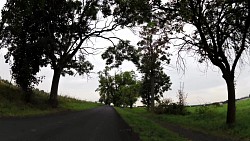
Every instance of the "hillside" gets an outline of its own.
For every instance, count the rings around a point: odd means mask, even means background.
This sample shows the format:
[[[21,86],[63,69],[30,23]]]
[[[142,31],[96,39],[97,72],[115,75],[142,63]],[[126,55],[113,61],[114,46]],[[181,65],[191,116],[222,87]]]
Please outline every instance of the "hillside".
[[[83,101],[72,98],[59,96],[59,107],[55,109],[50,107],[48,104],[48,98],[49,94],[43,91],[36,89],[33,90],[32,100],[29,104],[24,101],[24,95],[20,89],[7,81],[3,80],[0,80],[0,117],[20,117],[27,116],[42,115],[60,112],[67,111],[76,111],[80,110],[89,109],[100,106],[101,104],[91,102]]]

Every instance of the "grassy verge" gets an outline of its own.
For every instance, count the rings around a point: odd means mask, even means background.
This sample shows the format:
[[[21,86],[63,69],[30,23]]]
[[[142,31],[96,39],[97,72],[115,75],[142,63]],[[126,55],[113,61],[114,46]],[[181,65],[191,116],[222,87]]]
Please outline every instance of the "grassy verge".
[[[177,115],[160,115],[156,116],[157,119],[163,121],[181,125],[190,128],[212,134],[222,136],[229,137],[233,139],[242,140],[250,140],[250,100],[248,99],[249,100],[245,100],[237,102],[237,107],[236,122],[233,127],[229,128],[225,123],[226,117],[227,105],[220,106],[194,107],[190,107],[189,106],[188,111],[190,111],[190,114],[185,116]]]
[[[116,108],[117,111],[132,128],[133,128],[134,132],[138,133],[140,137],[141,140],[146,141],[185,141],[185,139],[180,137],[176,134],[162,127],[149,118],[150,114],[146,112],[147,111],[141,108],[127,109],[129,108]]]
[[[126,121],[135,131],[135,132],[139,133],[141,138],[145,141],[150,140],[184,140],[175,134],[164,129],[155,123],[171,123],[185,127],[194,130],[218,136],[229,138],[235,140],[250,141],[250,99],[247,100],[237,101],[237,121],[234,126],[229,128],[225,123],[226,117],[227,105],[219,106],[210,106],[188,107],[187,110],[191,113],[187,115],[168,115],[164,114],[160,115],[154,114],[147,112],[144,108],[124,109],[116,108],[120,114]]]
[[[50,114],[58,112],[67,111],[77,111],[82,110],[89,109],[100,106],[100,104],[96,103],[88,102],[66,97],[59,96],[59,107],[55,109],[50,107],[48,104],[48,94],[42,91],[37,90],[34,90],[34,94],[32,96],[32,101],[33,102],[29,103],[24,102],[24,95],[20,89],[6,82],[0,81],[0,117],[19,117],[34,116]]]

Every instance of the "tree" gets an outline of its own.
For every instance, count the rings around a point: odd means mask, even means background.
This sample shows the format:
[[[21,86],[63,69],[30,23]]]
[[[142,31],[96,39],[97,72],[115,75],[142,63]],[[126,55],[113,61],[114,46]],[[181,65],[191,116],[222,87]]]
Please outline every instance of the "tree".
[[[54,72],[51,88],[50,97],[50,102],[53,107],[57,107],[58,103],[57,98],[58,88],[60,76],[66,74],[72,75],[76,71],[81,75],[88,74],[93,67],[85,58],[89,51],[90,46],[87,46],[87,42],[89,42],[91,38],[102,38],[112,41],[111,39],[117,37],[106,37],[102,34],[115,30],[118,26],[132,26],[137,23],[141,23],[145,17],[142,11],[149,11],[149,10],[146,0],[139,2],[144,7],[138,7],[139,1],[101,0],[85,0],[81,1],[77,0],[76,1],[70,0],[41,0],[37,1],[27,0],[22,1],[14,0],[10,1],[7,1],[7,3],[2,11],[3,18],[5,22],[4,35],[5,47],[9,48],[9,56],[15,54],[12,50],[16,50],[22,46],[17,46],[15,42],[21,34],[16,34],[15,31],[9,29],[23,30],[23,28],[32,29],[24,31],[27,35],[24,41],[33,45],[36,44],[41,46],[39,52],[42,53],[29,60],[35,59],[42,60],[47,64],[44,65],[50,65]],[[36,49],[32,47],[32,52],[36,52]],[[39,70],[39,69],[35,72],[31,75],[35,75]]]
[[[101,73],[101,71],[97,74],[99,74],[99,85],[97,89],[95,90],[98,91],[99,91],[100,97],[99,101],[102,103],[103,102],[105,103],[103,104],[110,105],[112,102],[112,96],[115,90],[114,89],[113,83],[113,79],[109,73],[107,72],[110,70],[107,66]]]
[[[171,25],[172,29],[171,33],[180,33],[176,39],[182,39],[181,43],[179,44],[180,50],[190,51],[191,50],[198,54],[200,58],[199,62],[209,61],[220,69],[222,73],[222,76],[226,82],[228,94],[228,106],[226,123],[230,125],[234,123],[236,118],[235,93],[235,69],[240,59],[243,59],[242,54],[249,49],[250,7],[249,1],[245,0],[238,0],[234,1],[226,0],[222,0],[218,1],[214,0],[211,1],[207,0],[180,0],[165,4],[155,3],[158,10],[164,11],[167,18],[161,20],[164,21]],[[195,29],[190,34],[184,31],[183,27],[187,25]]]
[[[138,66],[140,72],[144,74],[144,76],[145,82],[150,81],[150,87],[144,88],[146,89],[150,88],[150,96],[151,102],[150,100],[151,108],[153,109],[155,105],[154,100],[158,100],[159,96],[156,95],[158,94],[163,95],[163,93],[169,89],[171,84],[170,82],[170,78],[164,73],[163,69],[163,65],[169,64],[170,60],[169,58],[168,58],[170,54],[169,55],[166,51],[169,47],[165,45],[168,41],[168,37],[167,35],[163,33],[168,29],[164,28],[160,28],[156,26],[156,21],[151,22],[148,26],[144,26],[143,29],[140,33],[142,40],[138,43],[141,54],[143,54],[141,58],[140,66]]]
[[[171,85],[170,78],[162,69],[164,68],[159,68],[162,70],[157,71],[154,77],[155,79],[154,83],[155,83],[153,88],[154,92],[154,101],[158,101],[159,103],[160,98],[163,97],[163,93],[169,90]],[[142,82],[141,86],[140,95],[142,98],[142,103],[146,105],[148,109],[152,106],[152,96],[151,92],[152,88],[152,80],[151,82],[150,77],[147,73],[143,75]]]
[[[133,104],[137,101],[140,83],[136,81],[135,75],[133,71],[129,72],[129,71],[118,73],[120,74],[116,74],[113,76],[109,74],[110,68],[106,67],[102,72],[99,72],[99,85],[96,91],[99,91],[100,96],[100,100],[99,101],[109,105],[112,103],[116,106],[118,107],[123,105],[129,105],[132,109]]]
[[[120,104],[124,106],[130,106],[131,109],[133,105],[137,100],[137,99],[139,96],[140,85],[140,81],[137,81],[136,79],[135,72],[131,71],[125,71],[115,76],[116,80],[117,88],[118,95],[119,93],[121,96],[121,102]]]
[[[21,87],[25,94],[25,98],[26,102],[30,102],[31,98],[32,91],[31,90],[35,84],[39,83],[40,79],[34,75],[39,71],[39,66],[43,66],[44,64],[43,60],[36,56],[41,56],[42,52],[40,50],[39,45],[35,44],[36,40],[33,33],[34,28],[29,27],[33,24],[29,20],[31,15],[28,14],[27,13],[31,12],[30,5],[32,3],[28,3],[17,9],[13,9],[14,1],[10,1],[4,6],[7,7],[13,12],[7,12],[6,9],[2,10],[1,33],[2,43],[1,47],[3,46],[7,46],[9,51],[5,56],[7,62],[9,62],[12,54],[13,63],[11,67],[12,71],[12,76],[15,80],[16,84]],[[21,2],[17,0],[16,4],[20,4]]]
[[[178,113],[183,114],[187,113],[186,112],[185,105],[186,107],[186,103],[187,93],[186,95],[183,89],[184,89],[184,83],[180,83],[180,89],[179,89],[177,94],[178,102],[177,101],[178,109],[179,110]]]
[[[168,38],[166,34],[159,34],[165,32],[168,28],[161,28],[155,24],[158,22],[153,20],[146,26],[143,26],[140,33],[142,40],[138,43],[138,47],[137,49],[133,46],[129,44],[129,41],[120,42],[114,47],[110,47],[102,54],[102,58],[105,59],[108,65],[112,64],[112,66],[116,67],[122,64],[123,61],[126,60],[132,61],[137,67],[139,71],[143,74],[142,87],[141,95],[143,99],[142,102],[148,106],[148,108],[150,103],[152,110],[154,107],[154,101],[164,94],[163,93],[169,89],[171,85],[169,76],[166,75],[163,70],[163,65],[167,65],[170,61],[169,56],[170,54],[165,51],[169,48],[166,44],[168,42]]]
[[[128,106],[131,108],[132,108],[134,103],[136,102],[138,97],[139,97],[140,85],[141,87],[140,82],[137,82],[134,84],[122,86],[121,90],[123,102],[123,105]]]

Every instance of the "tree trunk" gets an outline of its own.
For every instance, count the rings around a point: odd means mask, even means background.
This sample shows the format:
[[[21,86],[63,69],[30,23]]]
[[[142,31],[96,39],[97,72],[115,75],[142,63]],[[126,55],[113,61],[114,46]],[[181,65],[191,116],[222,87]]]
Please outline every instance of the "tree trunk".
[[[155,98],[155,89],[154,91],[155,87],[154,89],[155,85],[155,77],[153,72],[152,71],[150,78],[150,86],[151,100],[151,110],[154,111],[155,103],[154,104]]]
[[[54,74],[53,76],[51,89],[49,103],[50,101],[50,103],[53,108],[57,108],[58,104],[58,98],[57,100],[58,94],[58,90],[59,82],[61,74],[61,70],[59,69],[54,69]]]
[[[235,123],[236,119],[236,112],[235,97],[235,91],[234,78],[227,77],[223,77],[225,80],[227,85],[228,95],[228,100],[227,115],[226,123],[229,125],[233,125],[231,124]]]
[[[130,103],[130,109],[132,109],[133,105],[133,103]]]
[[[25,95],[25,99],[26,103],[30,103],[31,101],[32,94],[32,90],[30,89],[26,89],[28,90],[24,90]]]

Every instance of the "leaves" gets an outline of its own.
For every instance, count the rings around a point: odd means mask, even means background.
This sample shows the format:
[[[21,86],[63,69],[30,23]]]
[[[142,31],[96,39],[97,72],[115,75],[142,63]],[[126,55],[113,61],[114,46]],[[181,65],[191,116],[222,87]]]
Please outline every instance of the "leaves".
[[[156,21],[152,21],[146,26],[142,26],[142,30],[140,32],[140,37],[143,39],[137,43],[138,47],[131,46],[129,41],[120,41],[116,46],[110,47],[102,54],[102,58],[106,60],[106,64],[112,67],[119,67],[124,60],[130,61],[134,63],[139,71],[143,74],[142,84],[140,94],[143,100],[141,101],[145,104],[149,106],[151,104],[150,100],[155,98],[151,95],[155,95],[156,100],[162,97],[163,93],[169,89],[171,85],[169,76],[166,75],[163,70],[162,64],[169,64],[170,60],[169,58],[170,54],[167,51],[169,47],[167,45],[168,41],[168,37],[165,32],[167,28],[158,28]],[[154,86],[151,84],[154,83]],[[157,80],[153,82],[153,80]]]
[[[99,91],[100,96],[100,100],[99,101],[109,105],[112,103],[116,106],[131,106],[137,101],[139,89],[140,84],[138,82],[135,77],[135,73],[132,71],[128,72],[130,71],[123,72],[113,75],[113,76],[109,74],[110,68],[106,67],[102,72],[99,72],[99,86],[97,90],[98,91]]]

